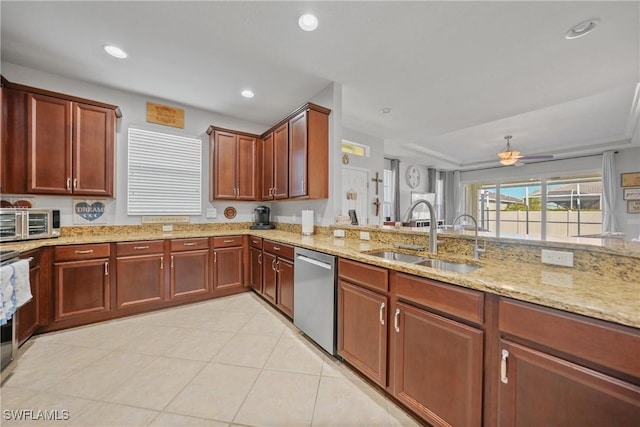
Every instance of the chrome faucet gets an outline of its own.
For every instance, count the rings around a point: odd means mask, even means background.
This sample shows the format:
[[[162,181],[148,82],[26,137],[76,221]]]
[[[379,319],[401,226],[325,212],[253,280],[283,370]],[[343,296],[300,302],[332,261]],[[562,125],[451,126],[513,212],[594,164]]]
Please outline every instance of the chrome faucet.
[[[437,254],[437,220],[435,210],[433,206],[429,201],[424,199],[421,199],[416,201],[409,207],[404,216],[403,222],[409,222],[412,218],[414,209],[420,204],[426,204],[429,210],[430,216],[429,247],[429,251],[433,254]]]
[[[457,217],[453,220],[452,226],[454,226],[457,221],[461,218],[465,217],[469,218],[473,221],[475,229],[475,240],[473,250],[473,260],[479,260],[479,253],[485,253],[487,249],[480,249],[478,246],[478,224],[476,219],[473,215],[467,214],[462,214]]]

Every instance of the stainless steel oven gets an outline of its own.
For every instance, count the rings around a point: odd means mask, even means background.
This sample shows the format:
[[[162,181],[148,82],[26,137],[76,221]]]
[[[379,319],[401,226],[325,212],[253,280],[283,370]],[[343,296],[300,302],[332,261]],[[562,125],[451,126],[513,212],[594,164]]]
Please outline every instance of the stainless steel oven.
[[[60,211],[51,209],[22,209],[6,208],[0,210],[0,241],[9,241],[35,239],[58,237],[60,233]]]
[[[0,383],[4,382],[13,371],[16,364],[17,349],[18,345],[16,333],[16,327],[14,317],[11,317],[5,324],[0,326]],[[0,253],[0,266],[3,266],[19,260],[19,252],[11,250],[2,250]]]

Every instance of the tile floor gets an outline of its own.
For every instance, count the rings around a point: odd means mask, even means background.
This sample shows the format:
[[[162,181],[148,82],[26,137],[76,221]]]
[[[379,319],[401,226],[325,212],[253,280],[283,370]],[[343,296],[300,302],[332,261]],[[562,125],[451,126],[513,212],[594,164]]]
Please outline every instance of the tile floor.
[[[287,319],[252,292],[238,295],[45,335],[33,338],[22,349],[17,369],[0,390],[1,425],[142,426],[414,426],[419,425],[382,394],[370,386],[341,363],[322,352],[305,338]],[[64,418],[63,410],[68,411],[69,420],[45,421],[36,418],[38,409]],[[34,410],[31,420],[15,420],[10,410]]]

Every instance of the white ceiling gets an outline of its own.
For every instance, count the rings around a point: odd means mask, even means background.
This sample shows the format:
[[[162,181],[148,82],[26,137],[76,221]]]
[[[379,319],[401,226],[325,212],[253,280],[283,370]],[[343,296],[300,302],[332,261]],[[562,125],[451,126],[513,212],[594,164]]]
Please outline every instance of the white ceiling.
[[[570,2],[391,2],[146,2],[17,2],[1,1],[2,61],[42,70],[160,98],[264,124],[265,129],[332,82],[343,85],[343,123],[350,128],[384,138],[386,155],[412,158],[417,163],[448,169],[467,169],[495,163],[495,153],[504,147],[504,135],[513,134],[512,146],[527,155],[550,153],[559,157],[600,152],[606,149],[640,146],[637,134],[640,72],[640,1]],[[563,37],[570,27],[594,16],[602,20],[594,32],[572,41]],[[317,31],[306,34],[297,27],[297,18],[304,12],[314,12],[321,22]],[[110,43],[124,48],[130,55],[125,61],[108,57],[101,48]],[[240,97],[239,92],[248,86],[257,94],[251,101]],[[384,106],[393,109],[389,115],[379,113]]]

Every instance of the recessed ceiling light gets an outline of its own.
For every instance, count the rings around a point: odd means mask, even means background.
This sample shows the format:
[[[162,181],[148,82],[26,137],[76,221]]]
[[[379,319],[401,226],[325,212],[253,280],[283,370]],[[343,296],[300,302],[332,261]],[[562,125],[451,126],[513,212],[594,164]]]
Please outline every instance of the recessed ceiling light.
[[[241,95],[246,98],[253,98],[254,96],[254,94],[251,90],[247,89],[246,89],[241,92]]]
[[[301,29],[305,31],[314,31],[318,26],[318,21],[317,17],[311,14],[303,14],[299,19],[298,24]]]
[[[596,26],[601,20],[597,18],[593,18],[586,21],[580,23],[571,28],[565,35],[565,39],[574,39],[585,35],[589,33],[594,30]]]
[[[386,107],[384,108],[383,108],[379,111],[383,114],[389,114],[391,112],[391,108]]]
[[[122,59],[127,58],[128,54],[125,51],[118,47],[111,45],[104,45],[104,50],[110,55],[117,58]]]

